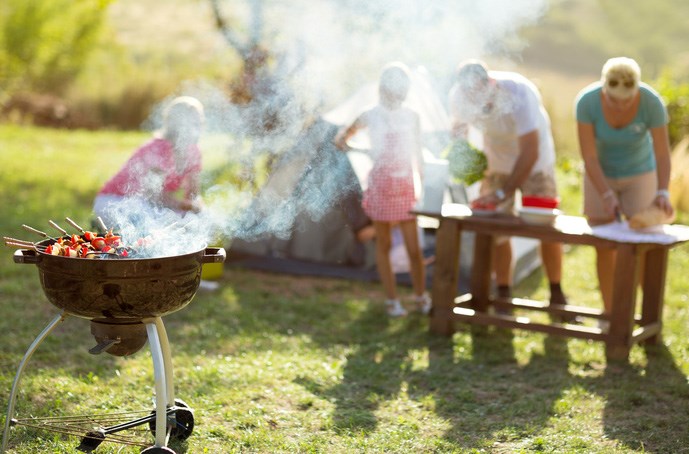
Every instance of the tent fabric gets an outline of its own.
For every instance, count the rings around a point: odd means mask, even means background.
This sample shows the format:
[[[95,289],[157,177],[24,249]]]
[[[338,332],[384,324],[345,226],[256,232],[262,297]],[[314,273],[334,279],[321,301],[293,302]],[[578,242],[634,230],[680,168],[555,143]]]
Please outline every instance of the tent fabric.
[[[250,208],[241,231],[252,233],[233,240],[230,250],[246,253],[345,265],[372,267],[372,245],[359,243],[355,235],[357,231],[368,224],[369,220],[361,206],[362,191],[360,182],[346,154],[338,150],[331,142],[339,127],[321,119],[307,129],[292,149],[278,161],[268,181]]]
[[[268,272],[301,276],[324,277],[346,279],[354,281],[376,282],[380,279],[372,261],[369,266],[356,266],[325,262],[317,262],[292,258],[266,255],[261,256],[243,253],[231,249],[224,266],[244,268]],[[468,260],[471,256],[473,249],[472,237],[470,236],[462,243],[466,246],[462,249],[458,287],[459,294],[469,292],[469,272],[470,268]],[[433,255],[435,248],[435,237],[432,231],[424,231],[424,255],[429,256]],[[411,275],[407,272],[401,271],[396,274],[396,284],[402,287],[412,287]],[[426,285],[429,290],[432,286],[433,274],[433,263],[426,266]]]
[[[372,162],[366,154],[359,151],[341,152],[331,143],[339,127],[321,119],[307,129],[291,150],[280,159],[268,181],[252,204],[239,231],[247,233],[232,241],[231,252],[368,268],[375,267],[373,242],[361,243],[356,240],[356,232],[371,222],[361,207],[362,194]],[[447,166],[431,157],[426,165],[428,174],[419,208],[432,207],[438,212],[446,196]],[[405,254],[393,249],[391,257],[397,270],[409,269]],[[397,242],[392,248],[403,249],[402,242]],[[425,236],[419,238],[424,245]]]

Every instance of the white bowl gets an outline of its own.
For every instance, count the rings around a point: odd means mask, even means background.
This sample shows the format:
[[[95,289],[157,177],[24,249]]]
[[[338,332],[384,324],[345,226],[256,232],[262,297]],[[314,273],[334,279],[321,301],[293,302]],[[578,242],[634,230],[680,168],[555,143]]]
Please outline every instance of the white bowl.
[[[526,222],[532,224],[547,225],[551,225],[561,212],[559,209],[555,209],[535,207],[522,207],[519,211],[519,216]]]

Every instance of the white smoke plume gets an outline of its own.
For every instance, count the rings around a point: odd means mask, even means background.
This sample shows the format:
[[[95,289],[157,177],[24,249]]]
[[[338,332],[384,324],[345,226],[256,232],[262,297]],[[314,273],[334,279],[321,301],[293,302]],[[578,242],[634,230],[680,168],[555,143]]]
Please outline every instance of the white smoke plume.
[[[336,106],[367,83],[375,82],[381,67],[390,61],[402,61],[413,67],[424,66],[435,82],[436,95],[444,103],[454,70],[460,61],[468,58],[513,57],[509,53],[519,49],[518,32],[522,27],[537,22],[547,10],[547,0],[244,0],[225,0],[218,2],[231,14],[239,32],[252,33],[252,12],[260,6],[263,35],[259,38],[279,59],[273,69],[262,107],[270,106],[280,117],[276,129],[256,135],[261,126],[254,123],[259,112],[230,103],[222,88],[208,82],[194,82],[180,88],[180,94],[195,96],[204,104],[207,132],[227,135],[226,149],[229,162],[250,162],[264,152],[280,155],[279,165],[294,169],[294,175],[283,171],[282,181],[274,181],[257,195],[219,180],[205,192],[206,208],[202,213],[186,215],[182,222],[187,230],[211,243],[218,238],[255,238],[268,233],[283,239],[289,237],[297,213],[305,212],[316,221],[342,194],[355,189],[345,180],[343,154],[335,155],[304,135],[304,125]],[[315,135],[322,140],[329,140],[327,131]],[[148,126],[155,127],[159,118],[154,115]],[[304,152],[304,147],[311,147],[313,152]]]

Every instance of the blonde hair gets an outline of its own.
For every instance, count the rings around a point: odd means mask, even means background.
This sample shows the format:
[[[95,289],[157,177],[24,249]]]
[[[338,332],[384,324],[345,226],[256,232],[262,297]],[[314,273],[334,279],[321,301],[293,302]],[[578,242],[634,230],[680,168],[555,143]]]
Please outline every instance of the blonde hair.
[[[161,132],[162,137],[171,138],[179,134],[181,130],[190,125],[196,125],[199,129],[205,120],[203,104],[197,99],[190,96],[180,96],[173,99],[165,109],[163,113],[163,124]]]
[[[408,93],[411,83],[410,72],[407,66],[399,62],[394,62],[386,65],[382,70],[379,81],[379,90],[381,94],[387,96],[392,100],[398,102],[403,102]]]
[[[187,114],[193,112],[197,113],[203,120],[204,116],[204,109],[202,103],[196,98],[189,96],[181,96],[174,98],[166,108],[164,114],[165,120],[179,112],[181,114]]]
[[[641,72],[640,67],[634,59],[626,57],[615,57],[607,60],[602,69],[601,80],[604,92],[617,99],[629,99],[638,92]]]

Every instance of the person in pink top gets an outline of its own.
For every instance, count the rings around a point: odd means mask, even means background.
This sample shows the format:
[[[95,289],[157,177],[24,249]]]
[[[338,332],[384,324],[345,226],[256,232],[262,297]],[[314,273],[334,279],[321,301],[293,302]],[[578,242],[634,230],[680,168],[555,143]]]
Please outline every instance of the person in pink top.
[[[155,210],[168,209],[180,214],[199,211],[201,207],[199,175],[201,171],[201,154],[198,144],[204,120],[203,105],[193,97],[183,96],[174,99],[165,111],[163,128],[160,134],[137,149],[114,176],[105,183],[94,200],[94,213],[103,219],[106,225],[113,226],[121,223],[128,212],[140,215],[142,211],[155,212]]]
[[[407,95],[410,85],[409,69],[401,63],[391,63],[383,69],[379,82],[379,103],[365,111],[350,125],[340,130],[333,141],[340,150],[347,150],[347,142],[359,129],[368,128],[373,165],[368,178],[368,186],[364,192],[362,203],[366,214],[372,219],[376,237],[376,267],[386,294],[386,308],[389,315],[395,317],[407,315],[397,295],[395,278],[390,259],[390,252],[392,245],[392,228],[399,224],[409,258],[414,297],[419,311],[426,314],[431,310],[431,300],[425,289],[425,270],[418,235],[416,217],[410,212],[416,204],[422,166],[421,139],[419,116],[416,112],[402,105]]]

